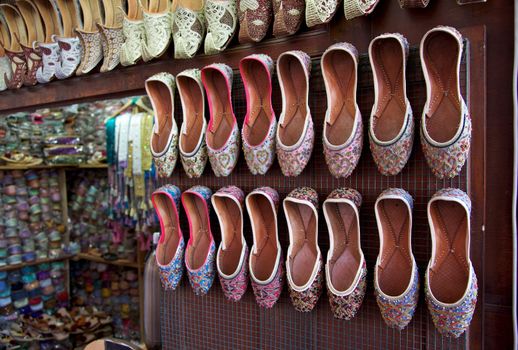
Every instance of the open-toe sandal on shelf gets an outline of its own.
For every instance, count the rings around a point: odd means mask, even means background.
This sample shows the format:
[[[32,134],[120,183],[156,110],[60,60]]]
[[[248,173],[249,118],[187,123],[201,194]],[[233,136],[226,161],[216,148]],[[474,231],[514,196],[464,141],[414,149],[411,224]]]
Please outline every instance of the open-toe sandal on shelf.
[[[341,0],[306,0],[305,3],[306,7],[305,11],[305,15],[306,25],[309,27],[314,27],[314,26],[330,22],[337,10]]]
[[[81,75],[86,74],[93,70],[101,61],[103,57],[103,53],[101,33],[97,26],[98,23],[102,23],[101,6],[99,0],[79,0],[83,16],[83,27],[76,29],[81,42],[82,49],[81,62],[76,71],[76,75]]]
[[[42,60],[40,51],[38,47],[33,44],[44,41],[45,33],[40,14],[37,8],[33,2],[29,0],[17,0],[16,5],[25,22],[27,31],[26,42],[20,42],[24,53],[27,65],[27,72],[24,81],[24,85],[29,86],[37,84],[36,73],[38,69],[42,66]]]
[[[201,79],[201,73],[199,69],[188,69],[178,74],[176,80],[179,94],[182,105],[183,120],[179,137],[178,145],[181,161],[185,172],[189,178],[197,178],[201,176],[204,171],[208,158],[207,148],[205,140],[207,125],[205,117],[205,93]]]
[[[135,64],[142,58],[142,42],[144,39],[144,29],[143,12],[139,4],[138,0],[127,0],[127,12],[124,17],[122,26],[123,30],[124,42],[120,49],[120,63],[124,66],[130,66]]]
[[[178,0],[178,4],[173,13],[173,17],[174,19],[172,28],[174,45],[174,58],[179,59],[191,58],[194,56],[201,46],[204,38],[205,30],[205,17],[203,1],[197,0]]]
[[[344,0],[344,7],[345,17],[348,21],[356,17],[368,15],[373,12],[375,8],[379,1],[380,0]]]
[[[9,4],[0,4],[0,10],[4,17],[10,34],[8,46],[6,42],[3,44],[6,56],[9,58],[12,74],[10,78],[8,77],[8,73],[4,73],[4,78],[8,89],[18,89],[23,85],[27,71],[27,65],[25,56],[20,41],[25,42],[27,36],[25,23],[17,8]]]
[[[170,11],[173,11],[176,5],[176,0],[173,1],[173,6],[171,6],[169,0],[149,0],[147,7],[142,2],[141,7],[143,12],[144,30],[144,34],[142,44],[142,59],[146,62],[158,57],[165,53],[172,39],[172,25],[174,21],[173,17]]]
[[[239,43],[247,43],[260,42],[267,35],[272,19],[272,0],[238,0],[239,34]]]
[[[60,48],[58,43],[54,41],[54,36],[62,36],[62,25],[60,16],[54,2],[49,0],[34,0],[34,3],[38,9],[45,29],[45,39],[37,44],[40,50],[42,58],[42,64],[36,72],[36,78],[39,83],[47,83],[54,79],[57,68],[60,63]]]
[[[11,65],[9,58],[6,54],[4,47],[10,47],[10,32],[4,17],[0,16],[0,69],[0,91],[3,91],[7,89],[7,80],[11,79],[12,74],[12,70]]]
[[[237,0],[207,0],[205,4],[205,16],[207,23],[207,32],[204,44],[204,51],[206,55],[216,54],[226,49],[227,46],[231,41],[234,36],[237,29],[238,18],[237,11]]]
[[[304,20],[305,0],[273,0],[274,21],[273,26],[273,35],[276,37],[280,37],[295,34],[299,29]]]
[[[61,36],[55,35],[53,40],[58,43],[60,50],[60,61],[56,68],[55,75],[57,79],[64,79],[73,75],[77,69],[81,61],[81,50],[82,52],[81,42],[77,35],[75,29],[81,27],[81,21],[79,5],[75,0],[56,0],[56,3],[61,16],[63,28],[63,32]]]
[[[113,70],[120,62],[120,50],[124,40],[122,29],[122,26],[124,14],[122,10],[122,0],[102,0],[104,8],[104,24],[97,23],[101,35],[103,54],[103,63],[100,69],[101,72],[105,72]]]

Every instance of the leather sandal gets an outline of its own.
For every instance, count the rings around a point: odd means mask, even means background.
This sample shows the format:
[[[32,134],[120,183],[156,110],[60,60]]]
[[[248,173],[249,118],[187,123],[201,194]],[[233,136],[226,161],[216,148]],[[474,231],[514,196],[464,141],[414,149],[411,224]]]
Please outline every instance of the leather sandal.
[[[101,7],[100,6],[99,0],[79,0],[83,16],[83,24],[82,28],[77,28],[76,31],[81,42],[82,51],[81,58],[81,62],[76,71],[76,75],[80,76],[88,73],[96,67],[103,58],[103,53],[101,33],[97,26],[98,23],[102,23]]]
[[[177,59],[181,59],[192,58],[202,45],[205,33],[205,17],[203,1],[195,0],[178,0],[178,5],[172,14],[174,19],[172,29],[174,44],[174,57]]]
[[[10,34],[9,47],[4,42],[4,48],[6,56],[8,57],[11,65],[12,74],[10,78],[8,77],[8,73],[4,73],[4,78],[8,89],[18,89],[23,85],[27,71],[27,65],[25,56],[20,41],[26,42],[27,33],[24,21],[17,8],[9,4],[0,4],[0,9],[5,19]]]
[[[101,33],[103,55],[104,59],[100,71],[105,72],[113,70],[120,62],[120,50],[124,40],[122,29],[122,26],[124,14],[122,10],[122,4],[121,0],[103,0],[104,12],[104,24],[96,23]]]
[[[247,43],[260,42],[266,35],[272,21],[272,0],[238,0],[238,13],[240,26],[239,33],[239,43]]]
[[[143,13],[138,1],[139,0],[128,0],[128,10],[124,17],[122,26],[123,28],[124,42],[121,47],[120,52],[120,63],[124,66],[128,66],[136,64],[142,57],[142,42],[144,39],[145,30],[144,29]]]
[[[60,61],[60,51],[59,44],[53,40],[55,35],[60,36],[62,35],[62,26],[59,14],[55,5],[54,1],[46,0],[34,0],[34,3],[38,9],[45,28],[45,37],[42,42],[38,42],[38,46],[42,57],[42,64],[37,71],[36,74],[37,81],[42,84],[52,81],[55,77],[55,73]]]
[[[145,4],[141,3],[141,8],[143,12],[144,32],[145,30],[142,43],[142,59],[146,62],[158,57],[165,53],[171,41],[172,29],[174,21],[172,14],[176,8],[176,0],[173,0],[173,4],[171,7],[169,0],[150,0],[146,8]]]
[[[61,36],[55,35],[53,39],[58,43],[60,50],[60,61],[56,69],[55,76],[59,79],[64,79],[73,75],[77,69],[81,61],[81,42],[77,35],[75,30],[81,26],[81,21],[80,12],[76,0],[56,0],[56,3],[61,16],[63,27],[63,32]]]
[[[3,91],[7,89],[6,81],[11,79],[12,73],[11,64],[9,58],[6,54],[4,47],[10,47],[10,32],[4,17],[0,15],[0,91]]]
[[[207,32],[204,45],[204,50],[207,55],[219,53],[226,49],[226,48],[233,38],[237,29],[238,16],[237,13],[237,0],[207,0],[205,4],[205,16],[207,23]]]
[[[273,35],[276,37],[280,37],[295,34],[299,30],[304,18],[305,0],[273,0],[274,23],[273,24]]]
[[[17,0],[16,5],[24,20],[27,30],[27,38],[26,42],[20,42],[24,53],[27,64],[27,72],[24,81],[24,85],[29,86],[37,85],[36,73],[38,68],[42,66],[42,60],[39,48],[35,47],[34,43],[41,42],[44,40],[45,34],[40,14],[37,8],[31,0]]]
[[[314,27],[314,26],[330,22],[334,16],[337,10],[341,0],[306,0],[305,18],[307,27]]]

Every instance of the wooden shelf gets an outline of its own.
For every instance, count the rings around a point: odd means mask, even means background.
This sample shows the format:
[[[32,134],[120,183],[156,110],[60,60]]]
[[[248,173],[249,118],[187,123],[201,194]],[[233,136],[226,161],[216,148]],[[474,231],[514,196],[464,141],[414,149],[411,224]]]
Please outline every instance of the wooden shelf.
[[[51,258],[35,260],[35,261],[12,265],[8,265],[0,267],[0,271],[8,271],[15,270],[28,266],[38,265],[44,263],[50,263],[54,262],[67,260],[73,257],[73,255],[66,255],[56,258]]]
[[[107,260],[99,256],[89,254],[85,253],[80,253],[75,256],[73,260],[85,260],[102,263],[111,265],[128,267],[135,268],[139,268],[139,264],[136,262],[123,259],[113,260]]]
[[[63,169],[67,170],[82,169],[107,169],[108,166],[105,164],[92,164],[70,165],[50,165],[40,164],[42,165],[30,166],[22,166],[4,165],[0,165],[0,170],[27,170],[32,169],[36,170],[49,169]]]

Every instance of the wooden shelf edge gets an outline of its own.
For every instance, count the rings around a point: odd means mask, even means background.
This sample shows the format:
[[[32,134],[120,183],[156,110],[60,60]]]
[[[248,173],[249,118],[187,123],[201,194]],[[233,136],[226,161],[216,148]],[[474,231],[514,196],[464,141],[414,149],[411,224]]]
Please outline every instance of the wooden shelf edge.
[[[60,257],[54,258],[41,259],[30,262],[20,263],[22,264],[8,265],[2,266],[0,267],[0,271],[8,271],[20,269],[27,266],[32,266],[41,264],[46,263],[50,263],[54,262],[67,260],[73,258],[73,255],[65,255]]]
[[[126,260],[120,260],[122,259],[111,261],[113,260],[107,260],[101,257],[85,253],[79,253],[71,260],[85,260],[102,263],[110,265],[129,267],[138,269],[140,265],[136,262],[134,262]]]

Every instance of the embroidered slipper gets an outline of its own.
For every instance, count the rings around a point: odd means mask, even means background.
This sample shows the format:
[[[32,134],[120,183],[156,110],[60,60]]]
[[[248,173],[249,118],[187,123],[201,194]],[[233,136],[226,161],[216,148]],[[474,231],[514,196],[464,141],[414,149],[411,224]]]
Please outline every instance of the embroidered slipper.
[[[25,23],[27,31],[26,42],[21,41],[20,43],[22,47],[27,65],[27,72],[24,81],[24,85],[29,86],[37,85],[36,72],[42,65],[42,60],[40,50],[32,46],[36,42],[43,42],[45,35],[41,17],[37,8],[34,3],[28,0],[17,0],[16,5]]]
[[[477,278],[470,259],[470,227],[471,201],[467,194],[458,189],[447,188],[438,191],[429,202],[427,211],[432,241],[432,253],[426,273],[425,292],[427,304],[434,323],[440,334],[457,338],[463,334],[470,324],[476,307],[478,289]]]
[[[10,78],[9,78],[7,73],[4,73],[4,78],[8,89],[17,89],[22,86],[26,76],[27,70],[27,65],[25,55],[20,44],[20,37],[25,41],[27,36],[25,24],[22,17],[17,8],[9,4],[0,4],[0,9],[5,19],[10,35],[9,43],[4,43],[4,51],[10,62],[12,74]]]
[[[363,124],[360,110],[357,103],[358,55],[356,48],[348,43],[338,43],[329,47],[324,53],[321,60],[321,67],[326,89],[327,101],[327,109],[323,132],[323,144],[325,160],[332,175],[337,178],[350,176],[359,161],[363,146]]]
[[[207,123],[205,119],[205,94],[201,80],[201,74],[199,69],[188,69],[178,74],[176,78],[179,95],[182,104],[183,122],[179,139],[179,149],[181,161],[184,169],[188,177],[193,178],[197,178],[201,176],[205,168],[208,158],[205,136],[207,127]]]
[[[207,32],[204,44],[204,50],[206,55],[216,54],[223,51],[232,40],[236,32],[238,19],[237,12],[237,0],[207,0],[205,4],[205,16],[207,23]]]
[[[251,173],[264,175],[272,165],[275,158],[275,137],[277,126],[277,121],[273,110],[271,97],[272,93],[272,77],[274,70],[274,65],[273,61],[269,56],[262,54],[253,54],[242,59],[239,66],[246,94],[247,102],[247,111],[242,129],[243,149],[248,167]]]
[[[124,66],[130,66],[135,64],[142,58],[142,42],[144,39],[145,29],[144,31],[143,12],[137,0],[128,0],[128,10],[124,17],[122,26],[123,28],[124,42],[121,47],[120,52],[120,63]]]
[[[97,26],[98,23],[102,23],[102,19],[101,8],[99,0],[79,0],[83,16],[83,24],[82,28],[77,28],[76,31],[81,42],[82,51],[81,52],[81,62],[76,71],[76,75],[81,75],[86,74],[93,70],[101,61],[103,57],[103,52],[101,34]]]
[[[192,289],[196,295],[203,295],[207,294],[213,283],[215,272],[214,262],[216,246],[211,230],[209,216],[209,205],[212,194],[211,190],[204,186],[194,186],[182,194],[181,198],[184,209],[189,222],[190,235],[185,254],[185,263]]]
[[[356,315],[363,301],[366,290],[366,283],[367,268],[363,252],[361,248],[359,212],[362,200],[360,193],[354,189],[346,188],[338,188],[330,193],[323,205],[323,209],[329,233],[330,248],[327,255],[326,272],[326,279],[329,302],[334,316],[339,319],[350,320]]]
[[[0,91],[6,90],[7,86],[6,81],[11,79],[12,73],[11,64],[9,58],[6,54],[4,47],[10,47],[10,33],[4,18],[3,16],[0,16]]]
[[[304,18],[305,0],[273,0],[274,23],[273,24],[273,35],[276,37],[280,37],[295,34],[299,30]]]
[[[171,41],[172,29],[174,18],[172,14],[176,7],[177,0],[173,0],[173,4],[171,8],[169,0],[149,0],[147,7],[141,3],[141,7],[143,12],[144,34],[142,44],[142,59],[146,62],[158,57],[165,53]]]
[[[154,75],[146,80],[145,85],[146,91],[153,107],[154,115],[154,126],[150,141],[150,149],[156,165],[159,177],[170,177],[175,167],[178,154],[177,148],[178,140],[178,128],[174,116],[175,77],[169,73],[163,72]]]
[[[278,236],[277,213],[279,198],[278,192],[269,187],[262,187],[254,190],[246,196],[246,205],[252,228],[253,238],[254,243],[250,252],[249,267],[251,282],[257,304],[262,307],[267,308],[272,308],[279,298],[282,291],[283,283],[283,256]]]
[[[202,45],[205,32],[205,16],[203,2],[195,0],[178,0],[178,5],[174,11],[173,15],[174,19],[172,28],[174,44],[174,57],[177,59],[181,59],[192,58],[197,52]]]
[[[81,51],[82,49],[80,40],[77,36],[75,29],[81,27],[80,11],[76,0],[57,0],[56,3],[62,20],[63,28],[62,36],[54,35],[53,40],[58,43],[60,50],[60,58],[59,63],[56,67],[55,76],[59,79],[64,79],[73,75],[77,69],[81,61]]]
[[[306,25],[309,27],[314,27],[314,26],[330,22],[334,16],[337,10],[341,0],[306,0],[306,6],[305,13]]]
[[[104,24],[96,23],[101,33],[103,55],[104,59],[100,71],[105,72],[113,70],[120,62],[120,50],[124,40],[122,29],[122,24],[124,16],[122,9],[122,0],[102,0],[104,8]]]
[[[217,253],[216,263],[220,281],[223,291],[227,299],[231,301],[238,301],[242,298],[246,291],[248,282],[248,249],[243,232],[243,207],[244,194],[242,190],[235,186],[228,186],[220,189],[212,196],[211,201],[218,218],[222,240]]]
[[[406,84],[406,64],[408,56],[408,43],[405,37],[398,33],[390,33],[381,35],[372,40],[369,46],[369,58],[373,73],[375,93],[375,102],[371,111],[369,132],[370,148],[375,162],[380,173],[387,176],[399,174],[406,164],[410,156],[413,144],[414,134],[414,123],[412,111],[407,95]]]
[[[344,7],[345,17],[348,21],[356,17],[368,15],[373,12],[375,8],[379,1],[380,0],[344,0]]]
[[[458,175],[468,158],[470,149],[472,125],[468,108],[460,92],[460,66],[463,49],[463,40],[461,35],[455,28],[442,26],[438,26],[427,32],[421,42],[420,50],[422,66],[427,88],[427,100],[422,114],[421,125],[421,145],[428,164],[435,176],[441,179],[454,177]]]
[[[301,51],[289,51],[281,54],[278,59],[277,64],[277,71],[282,97],[282,111],[279,121],[276,134],[276,146],[278,159],[281,170],[284,176],[297,176],[303,171],[310,159],[314,143],[314,129],[313,122],[308,102],[309,98],[309,80],[311,68],[311,61],[309,56],[305,53]]]
[[[266,36],[272,20],[272,0],[238,0],[238,14],[240,27],[239,32],[239,41],[241,44],[246,43],[260,42]]]
[[[424,8],[428,6],[430,0],[399,0],[400,7],[403,8]]]
[[[210,163],[216,176],[228,176],[233,170],[238,161],[240,143],[239,130],[232,106],[231,94],[233,74],[232,70],[228,65],[215,63],[211,65],[204,67],[201,72],[202,81],[207,95],[210,113],[210,119],[206,133],[206,141]]]
[[[178,212],[180,204],[180,200],[181,190],[176,186],[170,185],[166,185],[153,192],[152,197],[153,204],[160,222],[161,232],[160,238],[156,248],[156,260],[160,273],[160,277],[164,290],[175,290],[181,280],[183,273],[183,266],[185,245],[184,240],[179,223],[179,217]]]

